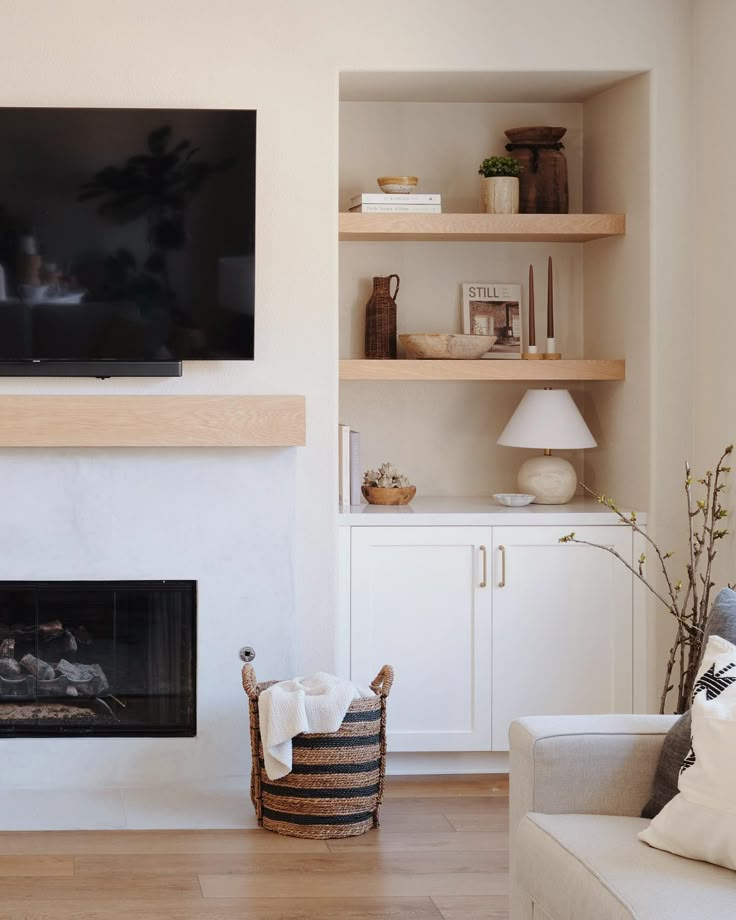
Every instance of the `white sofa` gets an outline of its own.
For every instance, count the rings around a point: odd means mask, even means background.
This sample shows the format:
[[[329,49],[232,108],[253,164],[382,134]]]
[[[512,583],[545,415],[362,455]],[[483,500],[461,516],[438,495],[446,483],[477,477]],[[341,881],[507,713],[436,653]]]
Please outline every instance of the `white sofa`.
[[[635,836],[648,822],[638,816],[649,795],[663,736],[677,717],[646,715],[595,716],[526,718],[511,726],[510,795],[511,819],[511,920],[691,920],[736,918],[736,873],[709,864],[688,860],[648,847]]]

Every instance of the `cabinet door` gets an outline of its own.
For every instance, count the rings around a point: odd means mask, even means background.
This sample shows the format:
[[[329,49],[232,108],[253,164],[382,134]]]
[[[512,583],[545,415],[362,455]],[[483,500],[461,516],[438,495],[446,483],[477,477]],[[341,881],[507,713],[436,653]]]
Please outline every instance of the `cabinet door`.
[[[491,586],[482,587],[485,554],[490,575],[490,527],[379,527],[352,527],[351,566],[351,680],[365,685],[386,662],[395,668],[395,680],[388,705],[389,751],[437,751],[490,750],[491,744]]]
[[[508,750],[508,727],[515,718],[531,715],[586,714],[632,711],[632,575],[610,554],[601,549],[560,543],[558,538],[574,528],[578,538],[613,547],[630,563],[632,554],[632,538],[629,529],[615,526],[589,527],[518,526],[493,528],[493,750]]]

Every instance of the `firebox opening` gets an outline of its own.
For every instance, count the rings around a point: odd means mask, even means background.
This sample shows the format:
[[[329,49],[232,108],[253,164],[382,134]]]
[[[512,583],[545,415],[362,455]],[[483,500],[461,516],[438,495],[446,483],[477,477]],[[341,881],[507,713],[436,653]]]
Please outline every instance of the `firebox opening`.
[[[68,581],[20,582],[0,581],[0,737],[179,736],[196,736],[196,581]]]

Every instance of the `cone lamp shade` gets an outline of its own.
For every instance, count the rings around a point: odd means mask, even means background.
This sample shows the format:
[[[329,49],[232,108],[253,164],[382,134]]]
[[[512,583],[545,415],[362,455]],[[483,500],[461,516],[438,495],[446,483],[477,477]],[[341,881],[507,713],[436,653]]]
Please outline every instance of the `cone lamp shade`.
[[[564,504],[572,498],[577,487],[577,478],[573,467],[566,459],[551,456],[550,450],[582,449],[596,447],[596,442],[568,391],[546,389],[527,391],[498,440],[498,445],[522,448],[537,448],[545,451],[544,456],[531,458],[523,463],[518,475],[519,489],[534,496],[537,504]]]

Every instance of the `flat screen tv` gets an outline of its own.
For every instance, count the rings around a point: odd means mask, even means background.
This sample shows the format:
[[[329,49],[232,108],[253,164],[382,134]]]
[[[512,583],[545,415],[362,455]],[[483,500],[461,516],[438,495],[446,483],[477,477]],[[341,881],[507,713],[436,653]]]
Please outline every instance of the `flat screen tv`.
[[[0,375],[145,376],[179,375],[182,360],[253,360],[254,353],[255,180],[256,111],[247,110],[43,108],[0,108]]]

